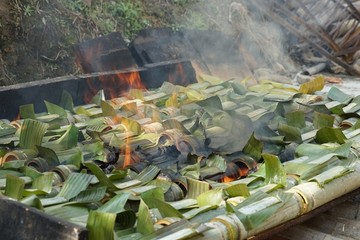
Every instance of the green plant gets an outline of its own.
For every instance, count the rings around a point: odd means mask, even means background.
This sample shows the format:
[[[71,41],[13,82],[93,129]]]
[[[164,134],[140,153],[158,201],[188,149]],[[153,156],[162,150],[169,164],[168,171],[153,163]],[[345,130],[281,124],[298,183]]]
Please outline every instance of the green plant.
[[[124,37],[130,39],[135,36],[137,32],[149,25],[149,24],[142,16],[143,10],[140,5],[137,1],[132,1],[126,0],[128,1],[121,1],[113,2],[108,5],[107,4],[108,10],[112,17],[118,21],[123,27],[123,31]]]
[[[23,11],[24,15],[28,17],[32,16],[32,15],[34,11],[34,10],[30,4],[26,4],[28,5],[23,6]]]

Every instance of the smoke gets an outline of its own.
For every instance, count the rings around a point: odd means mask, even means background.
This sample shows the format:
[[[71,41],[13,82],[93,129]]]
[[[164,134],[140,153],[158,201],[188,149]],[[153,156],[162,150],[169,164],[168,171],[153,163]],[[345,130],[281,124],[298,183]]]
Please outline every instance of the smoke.
[[[241,37],[240,44],[244,45],[252,55],[260,64],[266,65],[276,70],[293,70],[293,64],[285,48],[284,47],[287,41],[282,30],[278,25],[264,17],[259,10],[252,8],[250,11],[250,6],[245,5],[245,3],[231,2],[229,9],[229,22],[238,28],[239,33]]]
[[[290,57],[288,46],[290,41],[289,36],[283,28],[266,17],[264,13],[264,9],[258,9],[249,1],[242,0],[234,1],[226,0],[222,1],[210,0],[208,1],[200,1],[194,5],[194,10],[198,11],[212,25],[210,29],[216,29],[228,36],[216,39],[210,38],[206,40],[202,39],[202,43],[209,52],[215,52],[215,49],[221,49],[216,53],[212,53],[218,57],[217,63],[224,63],[217,66],[210,66],[211,73],[215,74],[219,73],[228,77],[232,76],[237,78],[252,76],[256,75],[258,69],[268,69],[272,74],[283,75],[287,73],[295,72],[297,67]],[[262,78],[270,77],[270,80],[277,80],[277,77],[270,76],[266,73]],[[220,71],[219,68],[226,68],[226,71]]]

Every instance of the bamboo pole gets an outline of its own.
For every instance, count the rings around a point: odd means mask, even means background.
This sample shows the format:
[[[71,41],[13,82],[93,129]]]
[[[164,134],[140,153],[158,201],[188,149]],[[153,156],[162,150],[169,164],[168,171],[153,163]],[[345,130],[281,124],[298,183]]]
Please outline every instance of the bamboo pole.
[[[240,233],[241,237],[240,239],[246,239],[242,236],[254,236],[264,231],[272,228],[313,210],[331,201],[355,190],[360,187],[360,162],[356,162],[354,169],[354,171],[333,180],[322,187],[321,188],[317,182],[308,182],[297,185],[285,192],[294,193],[293,197],[282,206],[277,212],[258,227],[247,232],[247,234],[243,233]]]

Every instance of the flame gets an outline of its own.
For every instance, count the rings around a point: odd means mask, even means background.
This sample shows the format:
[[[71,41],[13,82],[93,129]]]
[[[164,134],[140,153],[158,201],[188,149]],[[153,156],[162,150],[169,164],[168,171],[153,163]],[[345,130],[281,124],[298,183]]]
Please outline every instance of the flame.
[[[245,164],[241,162],[242,163],[236,162],[238,163],[230,162],[227,164],[227,168],[225,173],[222,179],[221,178],[221,182],[225,183],[234,181],[242,177],[244,177],[248,175],[249,173],[249,168]]]
[[[132,164],[131,151],[130,138],[128,137],[126,138],[125,139],[125,143],[126,141],[125,148],[125,157],[124,161],[123,168]]]
[[[224,176],[222,180],[223,183],[226,183],[231,182],[237,179],[235,178]]]
[[[175,72],[174,70],[172,74],[170,73],[168,77],[168,82],[178,85],[187,85],[189,81],[189,79],[187,79],[187,76],[184,71],[183,63],[177,63],[175,67]]]
[[[20,120],[21,116],[20,117],[20,112],[18,112],[17,116],[12,120],[15,121]]]
[[[112,72],[107,72],[97,78],[92,77],[87,79],[87,89],[84,94],[84,100],[86,103],[90,103],[92,98],[94,97],[99,90],[103,89],[105,94],[106,99],[111,99],[116,98],[127,93],[131,89],[145,89],[145,87],[141,80],[141,77],[139,71],[123,72],[114,71]]]

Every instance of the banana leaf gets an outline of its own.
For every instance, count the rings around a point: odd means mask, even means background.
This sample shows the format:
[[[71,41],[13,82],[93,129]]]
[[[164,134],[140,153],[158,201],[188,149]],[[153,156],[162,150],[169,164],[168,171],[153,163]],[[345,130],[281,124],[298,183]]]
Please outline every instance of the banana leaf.
[[[104,142],[103,142],[99,140],[94,140],[96,141],[88,142],[83,142],[83,144],[79,146],[84,155],[84,161],[86,161],[88,159],[96,159],[101,161],[105,161],[107,158],[106,154],[105,153]]]
[[[335,87],[331,87],[327,94],[327,97],[333,101],[335,101],[339,102],[343,104],[348,104],[352,99],[352,97],[351,96],[347,94]]]
[[[137,232],[144,234],[150,234],[154,232],[155,231],[150,213],[149,208],[146,203],[142,200],[140,200],[140,203],[138,212],[138,216],[137,227],[136,226]]]
[[[299,145],[296,149],[296,154],[298,157],[305,156],[315,156],[313,155],[323,156],[327,154],[333,153],[339,156],[344,158],[348,158],[350,154],[352,145],[352,142],[346,142],[348,143],[340,144],[331,144],[323,145],[306,143]]]
[[[65,220],[70,221],[74,218],[76,218],[80,216],[85,216],[89,214],[89,210],[86,206],[78,205],[70,205],[58,204],[60,205],[50,206],[52,207],[47,207],[44,209],[46,213],[52,216]]]
[[[261,225],[264,221],[270,217],[291,198],[292,194],[287,193],[283,193],[276,195],[270,195],[265,193],[260,190],[252,195],[236,206],[230,205],[232,204],[227,204],[228,211],[235,213],[244,225],[247,230],[255,229],[257,226]]]
[[[6,136],[11,136],[9,135],[16,134],[14,133],[18,130],[16,128],[9,124],[3,123],[5,122],[0,121],[0,137],[2,138]]]
[[[122,118],[121,123],[125,126],[127,130],[132,132],[138,135],[141,133],[142,129],[141,130],[141,125],[137,122],[131,119],[127,118]]]
[[[358,114],[360,109],[360,103],[358,102],[354,103],[356,102],[351,102],[351,103],[344,107],[343,110],[343,111],[345,114],[354,113]]]
[[[30,179],[34,179],[38,177],[43,175],[43,173],[41,173],[35,169],[31,167],[25,166],[20,169],[21,173],[26,176],[32,178]],[[0,175],[1,177],[1,173]]]
[[[264,96],[264,101],[281,102],[289,102],[295,98],[293,97],[296,97],[298,93],[296,92],[289,91],[282,89],[271,89],[269,92],[269,93]]]
[[[118,190],[118,186],[117,188],[114,184],[105,174],[95,163],[89,162],[85,162],[84,165],[85,166],[94,174],[99,181],[101,185],[106,187],[111,191],[113,191]],[[138,181],[138,184],[142,183],[140,182],[142,181]]]
[[[240,115],[234,112],[229,112],[229,113],[221,111],[216,113],[216,115],[213,119],[213,125],[224,128],[226,130],[223,134],[213,133],[209,132],[210,128],[204,130],[210,142],[209,147],[215,151],[226,153],[232,153],[242,151],[245,146],[252,135],[254,130],[253,124],[249,117],[245,115]],[[226,138],[223,137],[226,136]]]
[[[209,157],[208,157],[206,161],[206,166],[209,167],[214,167],[218,169],[224,173],[227,167],[226,163],[224,158],[219,155],[213,155]]]
[[[56,151],[57,150],[67,150],[76,147],[78,142],[78,137],[79,129],[73,125],[69,125],[69,126],[64,134],[58,139],[54,141],[43,144],[43,146],[50,148]]]
[[[346,137],[340,128],[324,127],[317,131],[315,138],[315,141],[320,144],[327,143],[337,143],[341,144],[345,143]]]
[[[206,82],[211,84],[209,85],[215,85],[222,84],[224,81],[221,79],[217,77],[205,74],[199,74],[198,79],[200,83],[202,82]]]
[[[44,173],[43,175],[33,179],[31,188],[29,189],[30,188],[25,189],[24,194],[24,196],[27,196],[35,194],[36,195],[45,195],[50,193],[52,189],[53,175],[53,173],[47,172],[49,173]]]
[[[297,128],[301,129],[305,127],[306,127],[305,117],[305,113],[302,111],[292,111],[294,112],[289,112],[285,114],[285,117],[288,125],[293,127],[297,127]]]
[[[55,104],[49,102],[45,100],[44,102],[45,102],[46,107],[49,114],[55,114],[59,115],[60,118],[65,118],[67,115],[66,110],[61,107]]]
[[[89,188],[80,192],[78,195],[71,199],[69,200],[78,203],[87,203],[100,202],[104,197],[106,193],[106,187],[102,186],[98,187],[92,188]]]
[[[2,166],[3,169],[20,169],[20,168],[25,166],[26,160],[12,160],[14,161],[9,161],[4,163]]]
[[[97,209],[97,211],[102,212],[114,213],[117,214],[116,219],[116,223],[122,227],[123,228],[128,228],[133,227],[136,221],[136,216],[134,211],[125,209],[125,205],[129,198],[130,194],[128,193],[119,193],[121,194],[117,194],[111,199],[103,205]]]
[[[172,107],[179,108],[178,96],[177,95],[174,91],[171,96],[167,99],[169,100],[166,100],[165,105],[167,107]]]
[[[22,125],[20,135],[19,143],[20,147],[29,149],[33,149],[36,150],[36,146],[37,146],[41,145],[43,137],[48,127],[48,124],[39,122],[39,121],[34,120],[30,119],[25,119]]]
[[[34,106],[33,104],[28,104],[24,105],[21,105],[19,108],[20,117],[23,119],[35,119],[36,117],[35,113]]]
[[[188,219],[189,220],[200,214],[207,212],[215,209],[219,207],[216,205],[206,205],[198,208],[195,208],[186,212],[182,214],[184,218]]]
[[[343,166],[335,166],[331,168],[309,179],[309,181],[316,181],[319,185],[320,187],[324,187],[324,185],[330,182],[335,179],[343,176],[347,174],[352,171],[354,170],[350,168]]]
[[[43,147],[41,146],[36,146],[37,150],[39,154],[42,158],[46,159],[47,163],[48,163],[49,167],[54,167],[61,164],[60,163],[60,162],[57,155],[56,155],[55,151],[54,151],[50,148]]]
[[[172,183],[172,182],[167,179],[157,178],[153,180],[148,183],[148,185],[150,185],[158,187],[162,189],[163,193],[167,192],[171,187]]]
[[[71,95],[68,91],[64,90],[63,89],[60,101],[60,106],[65,109],[71,112],[74,112],[74,106],[73,99]]]
[[[239,196],[248,197],[250,196],[250,193],[247,184],[243,183],[239,183],[230,186],[224,189],[225,193],[230,197],[235,197]]]
[[[326,103],[325,106],[331,113],[340,115],[344,114],[344,110],[343,109],[346,105],[346,104],[338,102],[339,101],[333,101]]]
[[[206,191],[197,196],[197,200],[199,207],[207,206],[211,205],[210,206],[216,205],[219,206],[219,205],[224,199],[224,195],[222,187],[217,189],[213,189],[208,191]]]
[[[316,77],[310,81],[302,84],[300,86],[299,92],[305,94],[310,94],[323,89],[325,85],[325,80],[323,76],[318,76]]]
[[[34,194],[28,196],[23,198],[20,202],[23,204],[27,205],[28,206],[34,207],[38,209],[43,211],[44,210],[40,200],[39,200],[38,196],[37,196]]]
[[[93,97],[90,102],[91,104],[95,104],[95,105],[99,106],[101,105],[101,101],[104,101],[105,100],[105,96],[104,89],[103,91],[102,89],[98,91]]]
[[[163,218],[168,217],[172,217],[183,218],[183,215],[177,210],[172,206],[170,204],[156,198],[149,198],[147,197],[142,200],[146,203],[149,208],[157,208],[161,214],[161,215]]]
[[[286,172],[280,161],[278,157],[273,155],[264,153],[262,156],[263,156],[265,163],[265,169],[266,173],[265,182],[267,184],[280,184],[285,187],[287,183],[286,178],[287,180]]]
[[[255,138],[254,133],[250,138],[248,142],[245,146],[243,150],[244,153],[252,157],[257,160],[260,160],[264,145],[262,142]]]
[[[154,165],[151,165],[147,167],[142,171],[140,172],[136,178],[136,180],[137,180],[141,181],[143,185],[144,185],[151,181],[160,173],[161,169],[158,167]]]
[[[148,190],[144,190],[140,192],[141,198],[142,199],[143,199],[150,208],[155,208],[157,207],[153,205],[149,202],[155,199],[162,201],[164,201],[164,191],[159,187],[149,185],[144,187],[149,187],[151,186],[152,188]],[[134,191],[134,189],[131,190]]]
[[[302,137],[301,130],[297,127],[290,126],[286,124],[279,124],[278,128],[279,134],[285,137],[285,141],[291,141],[297,143],[301,143],[302,141]]]
[[[134,99],[138,99],[143,100],[144,98],[144,94],[142,89],[139,89],[131,88],[128,93],[128,95],[134,98]]]
[[[216,112],[220,110],[223,110],[222,105],[222,103],[219,97],[217,96],[213,96],[206,99],[199,101],[198,101],[195,103],[205,109],[205,111],[210,112],[208,113],[213,114]]]
[[[96,240],[103,239],[112,240],[115,238],[114,229],[116,217],[116,214],[112,213],[103,212],[95,211],[90,211],[88,221],[86,226],[89,232],[89,240]]]
[[[314,112],[314,117],[313,124],[316,129],[320,129],[326,127],[330,127],[330,128],[334,126],[334,123],[335,117],[327,114],[316,112]]]
[[[200,175],[200,163],[196,163],[196,164],[191,165],[187,165],[178,171],[182,176],[184,176],[195,179],[199,179]]]
[[[191,198],[195,199],[201,194],[209,190],[210,190],[210,184],[206,182],[197,180],[191,178],[187,178],[188,186],[188,192],[186,197],[191,199]]]
[[[61,165],[73,165],[79,168],[83,162],[83,153],[79,147],[75,147],[70,149],[65,150],[55,151]]]
[[[80,173],[71,173],[64,183],[62,188],[58,195],[56,196],[61,197],[62,197],[68,200],[72,199],[73,198],[86,189],[89,185],[93,177],[92,175]]]
[[[197,201],[196,199],[192,199],[188,198],[189,199],[185,199],[173,202],[170,202],[168,203],[176,209],[179,210],[192,208],[196,208],[198,205],[197,206]]]
[[[140,240],[157,239],[167,240],[180,239],[182,239],[187,237],[191,237],[197,234],[194,229],[190,228],[192,227],[189,222],[184,219],[164,227],[156,231],[151,234],[147,234],[138,239]]]
[[[241,95],[245,95],[245,94],[247,91],[246,86],[244,84],[236,82],[232,82],[231,85],[235,93]]]
[[[0,171],[0,179],[5,179],[6,175],[10,175],[17,176],[19,177],[24,175],[24,174],[18,171],[12,170],[6,170],[1,168]],[[5,186],[5,185],[6,184],[2,185]]]
[[[4,194],[8,197],[13,199],[18,200],[22,199],[24,191],[25,185],[25,180],[19,177],[11,175],[7,175],[6,178],[6,185]]]
[[[291,161],[284,163],[284,167],[287,173],[289,174],[293,174],[298,176],[302,179],[308,179],[317,175],[326,170],[332,166],[336,165],[340,165],[341,162],[338,158],[335,153],[329,153],[329,154],[309,157],[307,156],[301,157]]]
[[[113,106],[106,101],[101,101],[101,107],[103,116],[109,116],[113,117],[117,115],[116,111]]]

